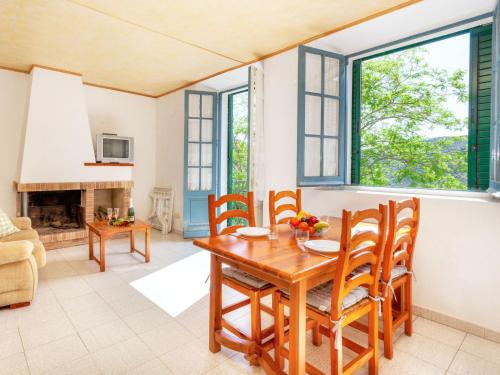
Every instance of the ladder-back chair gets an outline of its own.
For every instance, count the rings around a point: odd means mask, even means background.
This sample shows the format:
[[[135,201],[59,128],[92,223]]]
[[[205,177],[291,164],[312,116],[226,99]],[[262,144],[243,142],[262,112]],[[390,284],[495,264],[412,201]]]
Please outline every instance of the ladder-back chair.
[[[231,267],[224,267],[222,270],[222,283],[244,295],[249,298],[222,308],[222,316],[218,317],[222,322],[222,327],[233,334],[238,338],[261,345],[263,341],[273,333],[273,326],[263,330],[261,326],[261,310],[273,316],[273,309],[261,303],[261,298],[271,294],[276,289],[273,285],[238,269]],[[228,226],[219,231],[218,226],[224,222],[228,222],[232,218],[241,218],[245,220],[249,226],[255,226],[254,205],[253,192],[248,192],[246,197],[239,194],[230,194],[222,196],[216,200],[214,195],[209,195],[208,202],[210,234],[211,237],[233,233],[243,225],[239,224]],[[251,315],[251,332],[244,332],[232,325],[222,317],[226,314],[248,305],[250,303]],[[247,353],[249,348],[243,346],[236,342],[232,344],[227,345],[236,350]],[[231,209],[231,204],[240,203],[246,207],[246,211],[238,207]],[[224,205],[230,208],[217,216],[217,210]],[[251,363],[255,363],[256,358],[250,358]],[[231,340],[226,335],[225,340]]]
[[[413,313],[412,304],[412,287],[413,259],[420,218],[420,199],[414,198],[398,202],[389,200],[389,220],[387,240],[384,252],[384,258],[382,266],[381,287],[384,299],[383,306],[383,335],[379,335],[384,341],[384,357],[391,359],[393,355],[393,345],[394,331],[404,323],[406,335],[411,336],[412,332],[412,317]],[[396,295],[396,291],[400,291],[399,311],[393,311],[393,299]]]
[[[296,191],[281,191],[277,193],[273,190],[269,192],[269,216],[270,224],[273,225],[285,223],[288,223],[289,219],[296,215],[285,217],[278,219],[278,216],[284,212],[290,211],[296,214],[302,209],[301,198],[301,189],[296,189]],[[286,203],[280,204],[277,202],[285,198],[289,198],[294,200],[294,204],[292,203]]]
[[[319,332],[330,338],[331,366],[331,374],[351,373],[361,367],[364,363],[369,362],[369,374],[376,374],[378,370],[378,316],[380,299],[379,294],[379,276],[385,237],[386,225],[386,206],[380,205],[378,209],[370,209],[358,211],[353,215],[350,211],[343,210],[342,221],[342,230],[339,253],[333,281],[320,285],[307,292],[307,306],[306,313],[308,320],[305,328],[310,329],[319,325]],[[288,350],[283,346],[288,337],[284,333],[284,305],[289,305],[289,298],[286,291],[277,290],[273,295],[275,310],[275,349],[276,363],[283,369],[283,357],[288,357]],[[342,328],[368,314],[368,345],[365,347],[342,336]],[[343,345],[359,355],[350,362],[343,366]],[[356,225],[368,219],[377,225],[372,229],[360,230],[355,229]],[[324,374],[321,370],[306,361],[306,372],[310,374]],[[367,265],[365,272],[351,274],[354,269]]]

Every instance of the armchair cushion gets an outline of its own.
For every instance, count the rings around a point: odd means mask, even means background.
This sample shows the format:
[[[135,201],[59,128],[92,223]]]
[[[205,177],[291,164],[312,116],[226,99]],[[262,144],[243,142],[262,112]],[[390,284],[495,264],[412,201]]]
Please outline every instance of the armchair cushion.
[[[27,259],[31,256],[34,248],[34,246],[32,242],[24,240],[20,241],[16,241],[0,243],[0,265],[17,262]]]
[[[0,209],[0,238],[3,237],[7,236],[19,231],[19,229],[15,227],[10,218],[6,215],[4,211]]]
[[[12,222],[18,229],[23,230],[31,229],[32,228],[31,224],[31,219],[28,217],[16,217],[11,219]]]

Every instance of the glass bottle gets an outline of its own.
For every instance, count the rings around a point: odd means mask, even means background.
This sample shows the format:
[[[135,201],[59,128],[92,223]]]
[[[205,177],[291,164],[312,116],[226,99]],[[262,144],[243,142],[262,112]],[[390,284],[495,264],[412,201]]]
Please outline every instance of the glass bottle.
[[[135,221],[135,212],[133,206],[133,200],[134,199],[130,198],[130,204],[128,210],[128,221],[132,223]]]

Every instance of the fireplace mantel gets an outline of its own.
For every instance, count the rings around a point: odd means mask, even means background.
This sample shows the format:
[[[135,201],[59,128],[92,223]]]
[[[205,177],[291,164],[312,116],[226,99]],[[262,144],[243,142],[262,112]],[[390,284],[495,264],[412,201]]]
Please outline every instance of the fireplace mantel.
[[[99,181],[97,182],[67,182],[33,183],[24,183],[14,182],[14,185],[17,192],[27,192],[46,191],[69,190],[79,190],[100,189],[104,189],[125,188],[129,189],[133,188],[134,182],[132,181]]]

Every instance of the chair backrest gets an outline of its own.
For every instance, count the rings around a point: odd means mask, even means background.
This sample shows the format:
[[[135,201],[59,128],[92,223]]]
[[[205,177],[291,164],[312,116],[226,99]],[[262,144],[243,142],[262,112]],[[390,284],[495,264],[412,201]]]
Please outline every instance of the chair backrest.
[[[301,189],[296,189],[296,191],[282,191],[277,193],[273,190],[269,192],[269,219],[271,225],[286,223],[295,215],[282,218],[278,220],[278,216],[283,212],[290,211],[296,214],[302,209],[301,200]],[[287,203],[279,204],[278,201],[285,198],[290,198],[296,202],[293,203]]]
[[[418,231],[420,214],[420,199],[415,197],[414,198],[398,202],[391,200],[389,203],[388,234],[384,252],[384,258],[382,268],[382,281],[388,282],[391,276],[391,272],[395,265],[404,264],[409,272],[412,270],[412,264],[415,245]]]
[[[344,210],[342,217],[342,227],[339,256],[332,290],[331,309],[331,316],[335,321],[342,317],[342,303],[345,297],[355,288],[359,286],[367,287],[370,295],[374,297],[378,296],[379,284],[379,275],[387,227],[387,207],[381,204],[378,209],[371,209],[361,210],[354,213]],[[353,273],[354,270],[367,265],[370,271]],[[361,222],[370,222],[374,226],[355,227]]]
[[[255,226],[254,201],[253,192],[248,192],[246,197],[240,194],[229,194],[221,196],[217,201],[213,194],[209,195],[208,200],[210,235],[211,237],[219,235],[233,233],[239,228],[244,226],[242,225],[235,225],[229,226],[229,225],[219,232],[218,231],[218,225],[227,220],[233,218],[244,218],[247,222],[248,226]],[[221,213],[217,217],[217,209],[225,204],[228,206],[232,203],[236,203],[239,202],[246,206],[246,211],[240,208],[234,209],[229,209]]]

